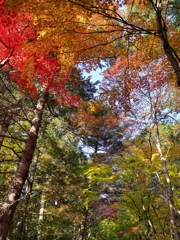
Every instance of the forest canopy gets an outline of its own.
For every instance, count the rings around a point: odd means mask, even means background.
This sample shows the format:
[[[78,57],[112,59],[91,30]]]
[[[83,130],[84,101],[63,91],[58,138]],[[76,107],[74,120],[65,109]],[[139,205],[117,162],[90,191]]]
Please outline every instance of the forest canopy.
[[[0,239],[25,240],[32,239],[36,240],[51,239],[67,240],[170,239],[180,240],[180,210],[179,193],[180,185],[179,178],[180,168],[179,164],[180,156],[180,98],[179,94],[180,78],[180,52],[179,48],[180,30],[180,0],[167,1],[159,0],[144,0],[140,1],[122,0],[93,1],[87,0],[0,0],[0,130]],[[90,73],[101,68],[103,78],[100,82]]]

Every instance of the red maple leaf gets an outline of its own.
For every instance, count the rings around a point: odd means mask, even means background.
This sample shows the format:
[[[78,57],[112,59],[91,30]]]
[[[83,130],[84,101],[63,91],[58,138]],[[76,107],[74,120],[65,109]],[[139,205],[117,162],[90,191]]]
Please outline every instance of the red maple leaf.
[[[61,70],[60,65],[55,56],[51,53],[41,54],[35,50],[38,44],[37,35],[37,28],[32,22],[30,14],[20,14],[22,13],[7,9],[4,12],[4,1],[0,0],[0,67],[10,71],[12,79],[24,92],[29,92],[32,98],[37,96],[38,88],[41,86],[48,92],[52,93],[58,103],[69,105],[78,105],[80,97],[72,94],[66,89],[66,84],[69,80],[66,76],[66,74]],[[26,46],[30,44],[32,45],[30,53],[25,51]]]

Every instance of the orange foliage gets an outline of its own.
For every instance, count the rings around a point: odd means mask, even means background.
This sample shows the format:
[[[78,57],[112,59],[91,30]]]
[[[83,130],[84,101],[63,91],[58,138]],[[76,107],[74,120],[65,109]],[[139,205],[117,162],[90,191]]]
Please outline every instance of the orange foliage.
[[[114,113],[109,109],[104,104],[97,100],[96,100],[92,102],[82,102],[79,107],[77,113],[73,114],[72,116],[72,120],[74,125],[81,129],[81,134],[84,134],[92,136],[98,136],[99,134],[99,137],[103,135],[105,129],[107,129],[110,127],[112,128],[118,125],[119,117],[116,113]]]
[[[137,40],[136,45],[130,45],[132,46],[129,50],[129,55],[122,55],[116,60],[115,64],[104,72],[104,80],[101,86],[102,95],[107,99],[110,104],[122,108],[126,112],[130,111],[131,107],[138,104],[141,101],[143,93],[157,91],[161,92],[164,85],[170,85],[165,87],[169,89],[176,85],[176,78],[174,74],[173,70],[166,57],[164,56],[162,47],[159,39],[152,36],[148,39],[143,36],[139,36]]]
[[[123,235],[125,233],[133,232],[137,232],[139,228],[140,227],[135,227],[137,226],[133,227],[132,227],[126,230],[122,230],[116,233],[118,235]]]
[[[129,103],[131,89],[134,87],[134,81],[144,85],[143,80],[137,81],[141,77],[137,72],[147,71],[146,65],[151,65],[151,71],[157,71],[157,67],[153,68],[151,63],[160,62],[159,71],[164,71],[163,81],[171,81],[174,85],[175,77],[171,64],[167,60],[165,56],[161,37],[158,33],[155,11],[151,9],[147,0],[139,1],[115,1],[111,0],[107,1],[90,1],[68,0],[51,1],[47,0],[36,0],[32,1],[28,0],[21,4],[23,1],[16,0],[17,5],[17,9],[23,13],[29,12],[38,30],[38,39],[36,44],[26,46],[26,51],[31,54],[32,46],[37,55],[44,55],[48,53],[55,53],[57,59],[61,67],[61,70],[65,72],[67,77],[70,76],[73,67],[77,64],[84,64],[84,68],[88,72],[97,67],[99,61],[108,57],[117,57],[118,59],[113,67],[105,75],[110,79],[116,75],[119,79],[123,88],[121,95],[124,97],[123,107],[127,106]],[[172,25],[168,22],[168,28],[170,32],[169,36],[169,40],[178,50],[179,38],[179,33],[173,29]],[[125,4],[127,8],[126,11],[122,8],[122,4]],[[7,4],[12,1],[6,0]]]
[[[71,72],[71,68],[76,64],[80,62],[85,64],[84,66],[88,72],[89,71],[96,66],[100,59],[117,54],[117,50],[113,42],[115,38],[119,38],[123,35],[119,30],[118,23],[112,19],[107,19],[95,13],[95,14],[71,3],[72,2],[67,0],[51,1],[45,0],[43,1],[36,0],[32,1],[27,1],[23,4],[17,7],[21,13],[29,12],[33,17],[34,22],[39,29],[38,34],[39,32],[38,44],[34,45],[35,52],[45,54],[49,52],[55,52],[58,60],[62,68]],[[104,7],[110,7],[110,4],[114,6],[113,0],[112,3],[104,4]],[[7,0],[6,3],[11,2]]]

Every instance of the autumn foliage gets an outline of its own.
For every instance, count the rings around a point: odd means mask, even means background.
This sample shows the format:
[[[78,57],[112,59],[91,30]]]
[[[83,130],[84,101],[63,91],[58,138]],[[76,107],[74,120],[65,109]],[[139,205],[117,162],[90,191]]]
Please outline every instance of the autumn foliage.
[[[0,51],[0,59],[1,61],[0,66],[4,68],[5,70],[9,70],[12,78],[22,90],[24,92],[28,92],[32,97],[36,97],[39,90],[43,89],[51,93],[55,96],[56,102],[69,105],[77,105],[80,98],[70,93],[65,86],[68,82],[70,77],[65,70],[62,71],[55,52],[50,52],[44,53],[44,51],[40,52],[38,45],[41,44],[39,39],[38,41],[38,30],[37,26],[33,23],[30,12],[22,15],[12,10],[5,10],[4,8],[3,1],[1,1],[1,6],[0,13],[1,19],[0,24],[1,24],[0,28],[3,34],[1,34],[0,43],[1,50]]]
[[[0,27],[1,31],[0,44],[0,67],[1,67],[5,66],[6,70],[7,68],[11,69],[12,68],[17,71],[22,69],[25,60],[27,56],[24,47],[25,47],[25,43],[32,41],[33,41],[37,38],[37,34],[35,30],[35,26],[32,27],[32,22],[28,13],[24,16],[22,21],[21,14],[16,12],[12,10],[6,10],[5,12],[3,1],[1,1],[0,4]]]
[[[178,1],[126,0],[110,0],[106,1],[96,0],[33,0],[0,0],[0,75],[2,82],[0,117],[0,138],[3,157],[0,162],[4,164],[0,181],[7,195],[0,211],[0,238],[5,239],[8,232],[14,239],[24,231],[24,239],[34,237],[48,239],[54,238],[73,239],[129,239],[133,238],[144,239],[180,239],[179,228],[179,154],[178,124],[179,118],[179,96],[176,84],[180,85],[179,26],[175,20],[179,17]],[[80,73],[89,74],[98,67],[104,70],[98,98],[93,99],[93,84]],[[41,202],[40,208],[45,208],[44,221],[42,217],[37,206]],[[14,226],[9,230],[17,205],[17,215],[13,222]],[[82,92],[82,102],[77,94]],[[28,206],[31,194],[33,202]],[[33,180],[30,171],[32,166]],[[67,107],[77,106],[68,110]]]

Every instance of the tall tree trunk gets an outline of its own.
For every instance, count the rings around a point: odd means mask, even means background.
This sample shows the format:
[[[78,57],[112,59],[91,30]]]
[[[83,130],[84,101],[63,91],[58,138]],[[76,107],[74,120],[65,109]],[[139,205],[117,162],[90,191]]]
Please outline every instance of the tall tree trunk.
[[[45,104],[47,100],[47,96],[48,96],[46,92],[43,92],[37,104],[35,111],[34,118],[33,117],[32,123],[24,152],[20,160],[13,180],[11,185],[10,186],[8,194],[6,199],[0,210],[0,240],[5,240],[10,227],[11,222],[17,206],[20,196],[22,188],[27,178],[30,165],[32,161],[33,155],[36,147],[37,137],[38,139],[38,134],[41,123],[42,115]]]
[[[42,192],[40,205],[39,216],[38,230],[37,233],[37,240],[40,240],[41,238],[42,230],[42,226],[44,214],[44,209],[45,201],[44,192],[43,194]]]
[[[156,122],[155,126],[156,128],[156,147],[157,149],[162,162],[163,169],[164,171],[167,184],[167,190],[168,188],[167,196],[169,208],[170,219],[170,223],[173,231],[174,237],[175,240],[180,240],[180,235],[177,227],[176,220],[176,215],[174,203],[174,199],[172,187],[171,180],[169,174],[168,168],[167,165],[167,161],[163,154],[161,146],[161,143],[159,133],[158,123]]]
[[[171,46],[169,42],[167,32],[168,32],[168,28],[164,19],[161,13],[163,8],[161,0],[157,0],[155,5],[152,0],[150,0],[153,6],[156,13],[156,23],[159,35],[159,36],[161,39],[163,45],[164,51],[176,75],[177,81],[178,86],[180,86],[180,59],[178,55],[174,49]]]
[[[86,231],[87,219],[88,215],[88,211],[85,207],[83,211],[84,214],[82,222],[80,227],[80,231],[79,235],[78,240],[84,240],[85,238]]]
[[[20,212],[20,216],[18,216],[18,220],[16,224],[14,229],[13,230],[12,228],[13,232],[12,236],[8,234],[8,237],[13,240],[22,240],[26,239],[26,231],[27,233],[26,226],[26,221],[28,213],[28,206],[30,198],[30,193],[31,195],[34,180],[37,164],[37,158],[36,158],[31,165],[30,172],[29,170],[28,176],[23,187],[21,191],[20,202],[20,203],[22,206],[22,212]]]

